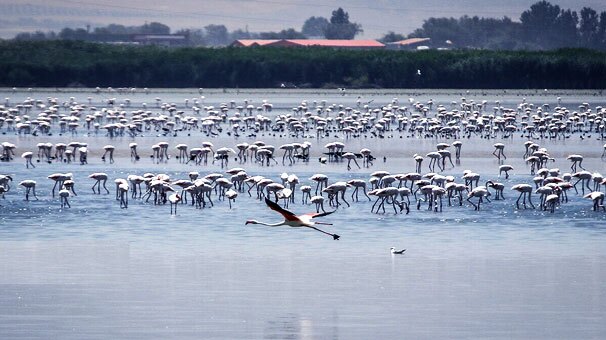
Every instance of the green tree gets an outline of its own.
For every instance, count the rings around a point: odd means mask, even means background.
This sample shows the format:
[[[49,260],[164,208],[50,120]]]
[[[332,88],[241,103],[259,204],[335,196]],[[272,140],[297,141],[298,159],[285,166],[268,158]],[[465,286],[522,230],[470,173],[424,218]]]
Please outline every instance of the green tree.
[[[85,41],[90,40],[90,36],[89,34],[85,29],[79,28],[77,29],[65,28],[61,30],[59,34],[59,38],[65,40],[80,40]]]
[[[258,35],[262,39],[306,39],[306,36],[300,32],[297,31],[292,28],[288,28],[290,29],[283,30],[279,32],[263,32]]]
[[[602,50],[606,50],[606,11],[604,11],[600,13],[600,18],[597,31],[597,48]]]
[[[348,13],[339,7],[338,9],[333,11],[330,21],[325,30],[325,37],[328,39],[353,39],[358,33],[362,33],[363,31],[360,24],[350,22]]]
[[[223,25],[216,25],[212,24],[204,27],[205,33],[205,37],[206,45],[211,46],[226,46],[229,42],[228,33],[227,28]]]
[[[583,7],[580,12],[580,18],[579,33],[581,41],[582,46],[587,47],[591,47],[595,46],[598,42],[598,30],[599,20],[598,15],[596,11],[587,7]]]
[[[405,37],[401,34],[396,34],[395,32],[391,31],[389,31],[389,32],[379,39],[379,41],[384,43],[400,41],[405,39]]]
[[[578,46],[578,32],[577,28],[578,24],[578,16],[576,12],[569,9],[567,10],[562,10],[556,21],[557,32],[559,33],[552,43],[552,46],[557,48],[566,47],[574,47]]]
[[[32,33],[28,32],[26,32],[18,33],[14,38],[14,40],[37,40],[35,41],[46,40],[50,38],[45,33],[41,31],[36,31]]]
[[[551,48],[553,45],[553,41],[557,39],[558,34],[556,22],[560,13],[560,7],[543,0],[532,5],[529,10],[522,12],[520,19],[525,35],[529,41],[536,44],[541,47],[546,48]]]
[[[125,26],[117,24],[110,24],[105,27],[99,27],[94,29],[93,33],[96,34],[128,34],[132,33]]]
[[[252,37],[251,33],[249,32],[248,31],[248,30],[237,29],[231,32],[230,33],[230,41],[232,41],[240,39],[251,39]]]
[[[323,36],[327,26],[329,25],[329,21],[323,17],[318,17],[312,16],[305,21],[302,27],[301,33],[308,37],[316,37]]]
[[[152,22],[148,24],[147,23],[140,27],[140,32],[138,33],[145,34],[170,34],[170,27],[166,25],[156,22]]]

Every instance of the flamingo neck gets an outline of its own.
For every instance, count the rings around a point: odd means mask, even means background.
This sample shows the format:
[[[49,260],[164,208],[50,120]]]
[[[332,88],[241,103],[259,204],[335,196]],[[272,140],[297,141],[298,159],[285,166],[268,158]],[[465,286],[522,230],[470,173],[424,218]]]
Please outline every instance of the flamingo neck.
[[[284,221],[276,223],[268,223],[254,220],[249,223],[254,224],[258,224],[267,226],[274,227],[280,226],[285,224]]]

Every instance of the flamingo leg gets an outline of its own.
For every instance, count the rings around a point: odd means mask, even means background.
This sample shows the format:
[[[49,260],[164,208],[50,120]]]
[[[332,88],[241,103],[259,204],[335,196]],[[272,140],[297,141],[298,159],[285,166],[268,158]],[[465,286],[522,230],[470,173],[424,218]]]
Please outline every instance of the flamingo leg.
[[[345,196],[345,191],[342,191],[341,193],[341,197],[343,201],[344,202],[346,203],[349,208],[350,206],[350,204],[346,201]],[[338,195],[339,194],[335,195],[338,196]]]
[[[472,197],[468,198],[467,197],[467,201],[474,206],[474,210],[478,210],[478,206],[470,200],[471,198]]]
[[[323,233],[329,235],[333,237],[333,240],[339,240],[340,236],[336,234],[332,234],[318,228],[312,226],[308,227],[310,228]]]

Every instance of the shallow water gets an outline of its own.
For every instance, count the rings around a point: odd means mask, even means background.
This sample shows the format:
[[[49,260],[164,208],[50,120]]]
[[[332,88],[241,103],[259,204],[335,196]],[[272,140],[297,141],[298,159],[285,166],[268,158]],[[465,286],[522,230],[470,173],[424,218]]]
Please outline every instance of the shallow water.
[[[515,209],[516,194],[509,189],[516,183],[530,183],[532,178],[522,159],[524,138],[498,140],[506,144],[507,163],[515,167],[510,179],[498,178],[498,161],[491,156],[494,140],[464,140],[462,162],[444,172],[460,177],[465,168],[482,174],[482,182],[491,178],[506,184],[505,200],[483,204],[479,212],[469,205],[449,207],[446,202],[442,213],[411,207],[411,214],[394,214],[389,206],[384,214],[370,214],[372,203],[364,199],[341,208],[322,220],[335,224],[325,228],[342,236],[339,242],[314,231],[243,224],[249,218],[272,222],[280,218],[260,201],[241,193],[231,211],[226,202],[215,200],[215,207],[200,210],[181,204],[175,217],[169,215],[169,206],[131,199],[128,209],[120,209],[115,197],[113,179],[146,172],[167,173],[174,179],[186,178],[189,171],[221,172],[218,164],[201,167],[180,164],[173,158],[157,165],[145,155],[137,164],[129,161],[127,145],[133,139],[122,137],[111,141],[117,148],[115,165],[100,161],[100,146],[110,142],[103,136],[19,137],[5,134],[0,139],[25,147],[43,141],[87,141],[91,150],[88,165],[36,163],[37,167],[26,171],[21,159],[0,164],[0,172],[12,174],[15,180],[0,209],[0,338],[164,338],[377,339],[390,337],[409,338],[603,338],[606,334],[606,213],[591,211],[591,202],[569,192],[571,200],[552,213],[536,210]],[[413,172],[412,154],[430,152],[438,141],[395,136],[391,139],[344,140],[353,151],[368,145],[379,158],[371,168],[346,170],[345,164],[298,163],[294,166],[245,164],[247,172],[278,180],[281,172],[296,173],[305,185],[312,173],[327,173],[331,182],[353,178],[368,179],[371,171]],[[260,91],[231,90],[205,93],[208,104],[244,98],[265,99],[290,108],[303,98],[355,104],[355,95],[388,103],[396,93],[368,91],[341,96],[337,93]],[[587,170],[606,172],[601,155],[603,142],[594,138],[538,141],[557,161],[549,166],[569,171],[568,153],[582,153]],[[58,199],[50,197],[53,182],[45,177],[54,172],[73,172],[78,196],[69,198],[73,208],[60,210]],[[136,138],[143,156],[150,145],[165,139],[172,145],[183,142],[194,145],[206,139],[200,136],[158,137],[152,134]],[[248,138],[219,137],[211,141],[218,147],[261,139],[277,146],[291,139],[267,135]],[[90,172],[108,172],[110,194],[92,195]],[[588,93],[558,93],[571,104],[589,101],[598,106],[605,98]],[[19,180],[36,179],[39,201],[24,202]],[[158,95],[172,102],[197,95],[197,90],[151,92],[146,101]],[[459,100],[459,91],[416,94],[446,105],[452,100]],[[32,96],[98,96],[90,93],[59,93],[52,92],[4,93],[5,97]],[[523,94],[530,102],[555,104],[556,99],[541,92]],[[487,100],[497,98],[511,106],[520,100],[519,94],[489,93]],[[326,140],[311,140],[313,155],[318,157]],[[298,200],[290,209],[297,213],[314,210],[312,206],[302,206]],[[391,256],[389,247],[407,248],[405,255]],[[229,167],[240,165],[230,161]]]

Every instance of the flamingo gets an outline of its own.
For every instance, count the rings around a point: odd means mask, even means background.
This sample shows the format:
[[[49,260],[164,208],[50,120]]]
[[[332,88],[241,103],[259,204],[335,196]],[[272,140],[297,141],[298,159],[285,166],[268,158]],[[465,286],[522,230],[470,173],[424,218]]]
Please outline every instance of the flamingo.
[[[90,178],[95,180],[96,181],[92,187],[93,193],[97,193],[100,194],[101,182],[103,182],[103,187],[109,195],[109,191],[106,187],[106,182],[109,176],[105,173],[94,173],[87,176]],[[98,192],[95,191],[95,187],[97,187],[98,191]]]
[[[31,164],[32,169],[33,168],[35,168],[34,164],[32,162],[33,152],[30,151],[26,152],[25,152],[20,156],[25,159],[26,163],[26,168],[29,168]]]
[[[232,207],[231,202],[236,200],[235,199],[237,198],[238,194],[238,192],[232,189],[230,189],[225,193],[225,197],[227,197],[230,210]]]
[[[117,180],[116,179],[117,188],[117,192],[120,203],[120,207],[124,209],[128,208],[128,193],[130,189],[129,186],[128,181],[123,179],[119,181]]]
[[[505,159],[507,158],[504,153],[504,151],[505,145],[502,143],[496,143],[493,145],[495,148],[495,152],[494,150],[493,154],[499,161],[501,160],[501,156]]]
[[[531,200],[531,194],[533,190],[532,186],[528,184],[517,184],[512,187],[512,190],[519,192],[520,194],[516,202],[516,206],[519,210],[519,201],[523,196],[523,203],[525,210],[526,208],[526,197],[528,197],[528,201],[533,208],[534,209],[535,207]]]
[[[417,154],[413,155],[413,157],[414,161],[415,159],[416,165],[415,171],[418,173],[422,172],[421,171],[421,169],[422,163],[424,158],[421,156]]]
[[[371,208],[371,212],[374,212],[374,209],[377,203],[379,203],[376,213],[379,214],[379,209],[383,208],[383,213],[385,213],[385,207],[384,205],[386,201],[391,204],[396,214],[398,213],[396,206],[397,204],[400,208],[400,213],[406,205],[407,211],[407,215],[409,211],[408,204],[404,205],[400,204],[396,199],[399,194],[398,188],[392,187],[388,187],[386,188],[376,189],[369,192],[369,195],[377,196],[377,199]]]
[[[52,197],[56,196],[55,195],[55,188],[57,187],[61,188],[66,180],[70,180],[73,176],[72,173],[55,173],[48,176],[47,177],[47,178],[52,180],[56,182],[55,183],[52,190]],[[1,180],[1,175],[0,178]]]
[[[572,173],[572,177],[577,178],[577,180],[573,185],[576,193],[578,193],[576,186],[580,181],[581,183],[582,192],[584,195],[584,188],[587,186],[588,190],[592,190],[589,185],[590,182],[592,178],[593,174],[588,171],[584,170],[583,171],[577,172],[573,174]]]
[[[573,163],[571,165],[571,169],[573,172],[577,172],[577,166],[584,170],[586,169],[582,166],[583,157],[582,155],[574,154],[567,156],[567,160],[569,160]]]
[[[88,152],[88,148],[86,147],[80,147],[79,149],[78,147],[79,157],[80,163],[81,165],[88,164],[87,160]]]
[[[602,192],[598,191],[594,191],[583,196],[583,198],[589,199],[593,200],[593,210],[596,211],[600,208],[604,211],[606,211],[606,207],[604,205],[604,200],[605,194]]]
[[[71,208],[71,206],[69,203],[68,199],[70,195],[70,193],[67,189],[63,189],[59,191],[60,202],[61,204],[61,208],[65,208],[66,207]]]
[[[364,164],[367,168],[368,167],[371,165],[373,165],[372,161],[374,158],[371,154],[371,150],[367,148],[364,148],[360,150],[360,153],[363,157],[363,166]]]
[[[324,202],[325,200],[323,196],[321,196],[317,195],[310,198],[310,202],[316,205],[316,212],[319,213],[320,209],[324,212],[326,212],[324,208]]]
[[[20,182],[19,185],[24,187],[26,189],[25,198],[26,201],[29,201],[29,195],[31,191],[33,195],[38,201],[38,199],[35,192],[36,181],[32,180],[24,180]]]
[[[106,145],[102,148],[104,149],[104,153],[101,158],[104,162],[106,154],[109,154],[109,162],[110,164],[114,163],[113,152],[114,154],[115,147],[112,145]]]
[[[74,187],[75,183],[72,179],[68,179],[63,182],[63,184],[62,188],[67,190],[71,192],[74,196],[78,196],[76,195]]]
[[[181,196],[177,193],[172,193],[168,198],[168,200],[170,204],[171,212],[171,216],[173,213],[173,205],[174,207],[174,212],[175,216],[177,213],[177,208],[178,204],[181,200]]]
[[[488,181],[484,184],[487,188],[491,188],[495,190],[495,199],[497,200],[504,199],[503,192],[504,188],[505,188],[504,184],[498,182]]]
[[[487,188],[483,186],[478,186],[468,193],[468,196],[467,201],[474,206],[474,210],[480,210],[480,205],[483,201],[484,197],[485,198],[490,202],[489,198],[487,197],[491,195]],[[477,196],[478,200],[477,204],[474,204],[470,199]]]
[[[187,144],[180,143],[182,144],[177,144],[175,147],[179,152],[178,158],[180,163],[182,162],[186,162],[188,161],[187,154],[188,145],[187,147]]]
[[[513,167],[510,165],[501,165],[499,168],[499,176],[501,176],[501,173],[504,172],[505,174],[505,179],[508,179],[509,177],[509,171],[513,170]]]
[[[461,151],[462,143],[463,142],[457,141],[456,141],[451,144],[455,147],[455,156],[456,160],[460,160]]]
[[[284,217],[284,221],[276,223],[266,223],[255,220],[247,220],[245,224],[259,224],[274,227],[285,225],[291,227],[306,227],[323,233],[332,236],[333,240],[337,240],[341,237],[336,234],[331,234],[314,226],[317,224],[326,225],[331,225],[333,224],[312,221],[313,218],[322,217],[334,213],[334,211],[319,213],[308,213],[298,216],[266,198],[265,201],[269,208],[279,213]]]
[[[300,189],[302,193],[302,204],[307,204],[307,201],[311,199],[312,198],[311,194],[311,190],[312,190],[311,186],[305,185],[303,186],[301,186]],[[323,197],[321,196],[320,196],[318,197]]]
[[[430,159],[429,166],[430,171],[434,171],[435,169],[436,164],[440,170],[444,170],[441,165],[439,161],[441,158],[442,157],[440,153],[436,151],[432,152],[429,152],[429,153],[425,155]]]
[[[131,159],[136,161],[140,159],[140,157],[137,152],[137,143],[133,143],[135,142],[131,143],[130,142],[129,146],[131,153]]]
[[[345,182],[337,182],[335,183],[330,185],[323,189],[322,192],[327,192],[329,195],[329,197],[332,204],[332,198],[330,197],[334,197],[337,208],[340,205],[339,200],[339,193],[341,194],[341,198],[347,205],[349,208],[350,204],[346,201],[345,196],[344,197],[348,184]]]
[[[315,195],[318,195],[318,191],[328,186],[328,178],[326,175],[322,174],[314,174],[314,175],[310,177],[310,180],[317,182],[315,193]]]
[[[358,201],[358,193],[360,188],[362,189],[365,196],[371,201],[370,197],[367,195],[366,190],[367,184],[366,186],[366,181],[358,179],[354,179],[349,181],[346,184],[354,188],[354,189],[352,193],[352,200],[354,200],[354,194],[355,196],[355,201]]]
[[[351,170],[350,162],[353,160],[356,165],[359,169],[360,167],[356,159],[356,155],[355,154],[350,152],[347,152],[342,155],[343,158],[348,160],[347,167],[348,170]]]
[[[554,193],[555,194],[550,194],[546,196],[544,204],[544,210],[546,210],[549,206],[551,214],[552,213],[554,213],[556,205],[558,205],[560,201],[560,197],[559,195]]]

